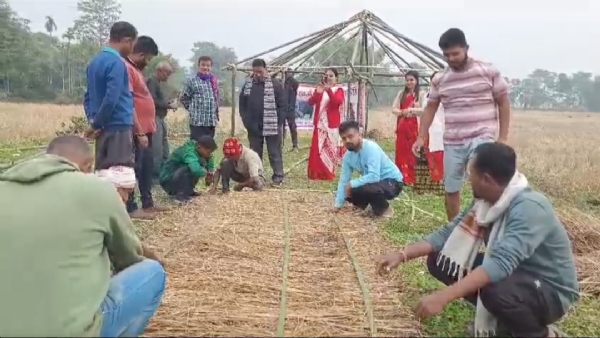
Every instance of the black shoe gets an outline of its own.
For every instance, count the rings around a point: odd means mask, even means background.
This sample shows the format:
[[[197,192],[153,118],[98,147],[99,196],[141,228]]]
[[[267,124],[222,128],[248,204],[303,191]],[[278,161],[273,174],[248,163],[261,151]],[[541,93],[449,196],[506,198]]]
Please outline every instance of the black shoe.
[[[182,196],[181,195],[179,196],[174,197],[174,202],[179,205],[183,205],[188,203],[191,202],[191,198],[190,197]]]

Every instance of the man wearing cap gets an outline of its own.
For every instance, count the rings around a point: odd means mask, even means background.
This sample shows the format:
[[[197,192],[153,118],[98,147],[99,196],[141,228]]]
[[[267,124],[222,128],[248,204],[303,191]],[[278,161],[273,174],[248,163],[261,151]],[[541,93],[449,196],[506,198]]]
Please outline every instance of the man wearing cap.
[[[224,157],[220,164],[219,168],[215,173],[213,183],[210,190],[211,193],[216,192],[219,181],[222,177],[222,191],[225,193],[229,192],[230,188],[229,184],[231,180],[239,183],[234,187],[234,191],[240,191],[247,187],[253,190],[258,191],[262,190],[265,184],[263,164],[257,153],[251,149],[246,147],[236,138],[229,138],[224,141],[223,149]]]

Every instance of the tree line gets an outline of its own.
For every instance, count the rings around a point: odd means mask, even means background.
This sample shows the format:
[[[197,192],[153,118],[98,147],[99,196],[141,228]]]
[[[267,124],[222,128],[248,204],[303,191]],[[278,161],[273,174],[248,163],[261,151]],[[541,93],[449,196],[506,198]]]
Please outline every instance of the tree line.
[[[108,38],[111,25],[121,17],[121,6],[116,0],[79,0],[77,4],[78,18],[66,28],[49,16],[45,20],[45,32],[31,32],[29,20],[18,15],[10,6],[8,0],[0,0],[0,100],[22,102],[50,102],[65,104],[81,102],[85,87],[85,70],[88,62],[100,49]],[[571,74],[559,73],[538,69],[523,79],[507,79],[512,84],[511,99],[514,106],[526,110],[568,110],[600,112],[600,77],[588,72],[578,72]],[[221,68],[240,59],[233,48],[206,41],[194,42],[191,50],[193,56],[183,65],[169,54],[160,54],[145,70],[146,75],[151,75],[159,61],[168,60],[176,71],[166,86],[168,96],[176,96],[186,78],[195,72],[196,59],[202,55],[209,55],[214,61],[213,69],[220,82],[223,105],[231,105],[231,73]],[[305,65],[347,65],[352,57],[353,43],[345,43],[345,37],[338,37],[312,55]],[[370,106],[389,106],[403,83],[403,79],[393,78],[380,78],[373,81],[383,86],[372,89],[369,101]],[[391,72],[394,67],[381,50],[376,50],[375,64],[379,73]],[[302,81],[315,82],[317,78],[297,75]],[[238,88],[244,81],[244,74],[240,74],[236,84]],[[425,67],[415,62],[412,67],[417,69]],[[57,36],[59,26],[66,33]]]

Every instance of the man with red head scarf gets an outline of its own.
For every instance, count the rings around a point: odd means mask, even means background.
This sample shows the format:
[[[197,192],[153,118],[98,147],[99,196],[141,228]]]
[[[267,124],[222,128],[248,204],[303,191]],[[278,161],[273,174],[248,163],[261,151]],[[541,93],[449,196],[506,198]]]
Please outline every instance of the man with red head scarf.
[[[258,191],[262,190],[265,184],[263,164],[258,154],[250,148],[246,147],[236,138],[229,138],[224,141],[223,148],[224,157],[220,164],[219,168],[215,173],[213,183],[210,192],[216,192],[219,181],[222,177],[222,191],[226,194],[230,189],[229,187],[230,179],[238,183],[234,188],[235,191],[240,191],[247,187]]]

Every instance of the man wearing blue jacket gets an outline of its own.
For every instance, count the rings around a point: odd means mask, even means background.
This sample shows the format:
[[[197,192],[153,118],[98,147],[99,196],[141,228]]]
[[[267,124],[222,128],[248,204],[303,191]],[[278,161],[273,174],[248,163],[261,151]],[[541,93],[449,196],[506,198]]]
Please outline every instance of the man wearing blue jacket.
[[[133,98],[129,83],[128,73],[122,57],[127,57],[132,51],[138,34],[136,28],[128,22],[117,22],[111,27],[109,44],[92,59],[86,70],[87,78],[87,88],[84,99],[84,107],[87,118],[91,126],[85,133],[86,137],[96,139],[95,170],[105,169],[120,165],[132,167],[134,163],[133,148],[133,133],[134,117]]]
[[[403,178],[400,170],[376,142],[363,139],[360,133],[358,121],[346,121],[339,125],[339,134],[347,149],[342,161],[342,170],[338,184],[337,195],[335,200],[334,211],[338,211],[346,201],[358,208],[367,212],[370,216],[379,217],[389,217],[393,215],[393,210],[387,202],[399,195],[403,187]],[[354,170],[362,175],[358,178],[352,179]]]

